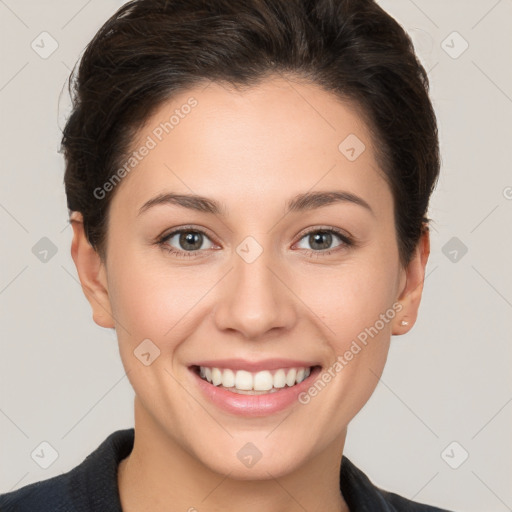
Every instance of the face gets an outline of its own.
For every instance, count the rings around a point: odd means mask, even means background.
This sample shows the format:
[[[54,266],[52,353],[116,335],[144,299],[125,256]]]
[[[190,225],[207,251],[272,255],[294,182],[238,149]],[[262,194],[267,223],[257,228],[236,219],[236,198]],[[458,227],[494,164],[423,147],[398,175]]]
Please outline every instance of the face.
[[[415,318],[422,272],[426,261],[415,258],[409,271],[400,267],[393,213],[393,198],[377,164],[373,142],[356,109],[314,85],[293,83],[279,78],[240,93],[213,83],[205,88],[190,89],[156,111],[134,141],[133,150],[150,147],[116,187],[109,213],[106,262],[98,267],[98,285],[92,305],[97,324],[116,328],[122,361],[136,395],[139,419],[157,436],[184,451],[209,469],[241,479],[283,475],[318,455],[343,445],[347,425],[369,398],[377,384],[387,357],[391,334],[401,334],[399,320]],[[165,124],[178,109],[172,128]],[[262,456],[255,465],[243,462]]]

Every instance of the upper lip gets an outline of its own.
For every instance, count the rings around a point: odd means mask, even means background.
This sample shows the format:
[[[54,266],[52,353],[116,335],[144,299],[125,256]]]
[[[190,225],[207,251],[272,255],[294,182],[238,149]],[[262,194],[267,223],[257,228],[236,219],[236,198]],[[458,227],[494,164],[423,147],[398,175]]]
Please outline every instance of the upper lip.
[[[259,361],[251,361],[238,358],[228,358],[230,359],[207,360],[194,363],[191,366],[213,367],[236,370],[243,370],[251,372],[256,372],[266,370],[273,370],[283,368],[293,368],[302,367],[307,368],[319,365],[319,362],[306,361],[278,358],[267,359]]]

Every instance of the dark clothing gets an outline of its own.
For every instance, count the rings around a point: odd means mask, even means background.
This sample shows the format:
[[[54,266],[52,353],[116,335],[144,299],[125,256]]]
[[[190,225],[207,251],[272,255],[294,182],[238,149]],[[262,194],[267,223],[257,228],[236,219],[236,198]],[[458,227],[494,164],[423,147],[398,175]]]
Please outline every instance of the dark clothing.
[[[42,481],[33,483],[11,492],[0,495],[0,512],[122,512],[117,481],[117,471],[119,462],[130,454],[134,441],[134,428],[114,432],[103,441],[100,446],[85,458],[83,462],[68,472]],[[392,493],[380,489],[372,484],[365,474],[350,462],[347,457],[342,456],[340,476],[340,490],[351,512],[448,512],[445,510],[411,501]]]

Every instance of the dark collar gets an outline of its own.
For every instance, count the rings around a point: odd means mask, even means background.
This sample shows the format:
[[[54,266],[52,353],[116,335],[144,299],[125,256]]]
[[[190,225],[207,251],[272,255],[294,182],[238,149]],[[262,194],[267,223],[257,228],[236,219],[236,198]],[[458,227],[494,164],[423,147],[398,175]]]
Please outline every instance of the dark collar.
[[[91,504],[99,507],[100,503],[95,502],[94,495],[101,497],[106,497],[110,495],[108,502],[115,503],[117,508],[111,508],[112,512],[121,512],[119,493],[117,483],[117,469],[120,461],[129,455],[133,447],[134,439],[134,428],[114,431],[82,464],[91,469],[82,472],[76,477],[81,480],[76,482],[76,488],[90,488]],[[340,490],[350,510],[360,512],[395,512],[403,510],[417,511],[438,511],[439,509],[411,502],[395,494],[387,492],[375,486],[364,473],[353,464],[346,456],[342,456],[340,471]],[[98,498],[100,501],[105,498]]]
[[[132,450],[134,442],[134,428],[114,431],[91,453],[77,466],[68,472],[46,480],[30,484],[22,488],[0,496],[0,510],[23,512],[37,510],[41,512],[89,512],[93,511],[112,512],[122,512],[117,479],[118,466],[121,460],[127,457]],[[441,509],[414,502],[393,493],[385,491],[375,486],[362,471],[357,468],[346,456],[342,456],[340,468],[340,490],[351,512],[448,512]]]

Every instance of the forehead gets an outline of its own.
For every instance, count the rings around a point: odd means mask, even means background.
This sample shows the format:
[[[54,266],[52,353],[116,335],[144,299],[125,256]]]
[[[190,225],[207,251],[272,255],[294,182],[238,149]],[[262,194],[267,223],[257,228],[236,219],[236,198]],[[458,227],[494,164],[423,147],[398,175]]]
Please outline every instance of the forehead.
[[[354,104],[342,100],[317,85],[274,77],[248,89],[239,90],[213,82],[184,91],[162,105],[149,117],[133,142],[131,150],[139,153],[142,148],[147,148],[122,180],[113,201],[124,201],[139,205],[150,196],[168,190],[216,197],[225,202],[252,203],[264,200],[282,202],[282,198],[313,189],[342,188],[366,197],[368,201],[390,200],[389,191],[376,162],[375,153],[369,129]]]

